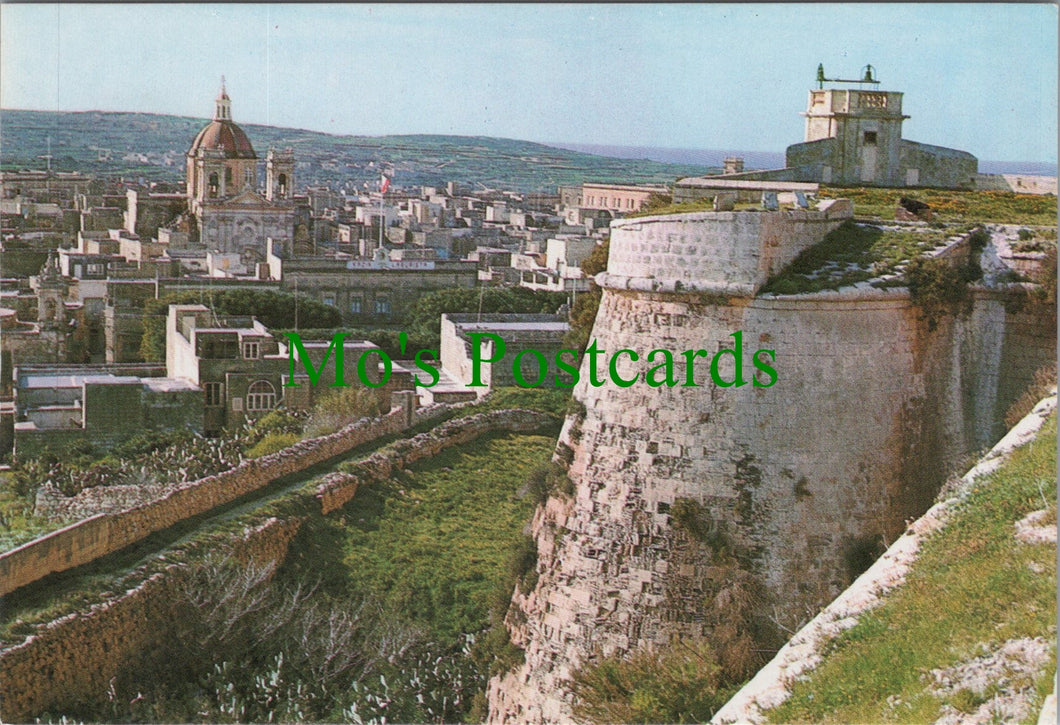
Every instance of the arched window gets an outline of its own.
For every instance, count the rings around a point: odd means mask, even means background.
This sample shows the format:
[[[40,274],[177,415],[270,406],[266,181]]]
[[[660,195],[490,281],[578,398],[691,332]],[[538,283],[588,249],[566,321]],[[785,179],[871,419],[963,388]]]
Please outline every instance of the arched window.
[[[209,177],[209,183],[208,192],[209,196],[213,197],[217,196],[219,189],[219,178],[217,172],[212,172]]]
[[[278,193],[281,198],[286,198],[287,194],[287,179],[286,174],[281,173],[278,178]]]
[[[274,387],[267,381],[260,380],[253,383],[249,386],[246,398],[246,410],[249,412],[264,411],[274,409],[276,402],[276,396]]]
[[[232,183],[232,168],[229,166],[225,166],[225,178],[226,186],[230,186]]]

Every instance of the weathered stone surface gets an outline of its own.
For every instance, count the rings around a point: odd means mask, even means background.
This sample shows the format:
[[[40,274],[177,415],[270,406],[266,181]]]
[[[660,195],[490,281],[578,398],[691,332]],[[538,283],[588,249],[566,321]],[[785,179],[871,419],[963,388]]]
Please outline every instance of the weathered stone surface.
[[[570,721],[569,678],[572,669],[593,657],[667,642],[673,634],[703,634],[711,554],[692,556],[682,550],[668,511],[679,497],[698,502],[748,571],[772,597],[767,615],[792,630],[834,597],[931,502],[945,478],[965,454],[997,439],[1002,413],[1039,366],[1053,359],[1056,332],[1028,312],[1006,313],[1001,294],[981,289],[969,315],[945,318],[931,331],[904,290],[871,290],[757,299],[608,288],[614,266],[610,265],[593,335],[601,350],[674,350],[678,380],[685,380],[683,350],[706,350],[695,362],[695,387],[650,387],[641,380],[627,388],[587,385],[585,364],[574,396],[585,411],[567,418],[556,452],[567,456],[574,496],[554,498],[537,511],[533,524],[540,576],[534,591],[515,595],[508,617],[512,641],[526,650],[525,664],[489,683],[491,722]],[[744,334],[744,387],[719,388],[708,377],[709,360],[739,329]],[[614,234],[611,256],[621,268],[653,235],[651,218],[639,220],[639,234]],[[751,356],[757,348],[776,350],[777,383],[771,387],[755,387]],[[702,262],[704,289],[732,273]],[[623,358],[617,368],[626,379],[647,368]],[[761,269],[750,257],[736,262],[735,269]],[[733,379],[732,361],[720,367],[725,380]],[[659,225],[676,223],[662,216]]]

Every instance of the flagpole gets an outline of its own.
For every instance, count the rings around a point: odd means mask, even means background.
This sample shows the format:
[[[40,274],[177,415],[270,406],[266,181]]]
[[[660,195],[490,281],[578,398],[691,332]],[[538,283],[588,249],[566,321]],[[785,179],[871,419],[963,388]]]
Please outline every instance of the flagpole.
[[[380,205],[379,209],[380,213],[380,221],[379,248],[383,249],[383,242],[385,218],[384,205],[384,197],[386,189],[386,179],[385,175],[381,175],[380,190]]]

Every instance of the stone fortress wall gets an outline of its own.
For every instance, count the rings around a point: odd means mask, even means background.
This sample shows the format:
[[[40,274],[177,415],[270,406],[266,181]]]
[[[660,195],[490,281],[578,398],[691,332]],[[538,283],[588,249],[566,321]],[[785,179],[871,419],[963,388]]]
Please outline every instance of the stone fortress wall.
[[[533,410],[499,410],[451,420],[413,437],[396,442],[356,463],[350,472],[336,472],[322,477],[317,486],[293,491],[285,495],[284,515],[248,514],[238,520],[245,525],[238,532],[215,533],[164,553],[123,577],[119,589],[129,588],[85,610],[73,613],[37,627],[35,633],[19,643],[0,649],[0,717],[8,721],[26,721],[47,712],[60,712],[71,705],[105,704],[109,680],[133,664],[141,653],[164,641],[175,615],[174,605],[185,566],[218,550],[243,562],[254,560],[258,565],[283,563],[292,540],[307,517],[326,515],[353,501],[359,485],[387,479],[393,471],[494,432],[529,433],[555,427],[555,418]],[[375,433],[368,441],[410,419],[401,408],[382,419],[354,424],[344,431],[348,440],[355,437],[350,430]],[[415,422],[426,422],[448,411],[441,406],[433,410],[416,411]],[[228,481],[261,479],[242,467],[233,471]],[[115,516],[111,527],[126,525],[130,519]],[[288,456],[288,468],[309,458]]]
[[[766,615],[791,629],[841,592],[872,557],[901,535],[906,521],[926,511],[947,475],[970,453],[997,440],[1002,413],[1039,368],[1055,359],[1055,332],[1030,310],[1006,312],[1003,292],[979,290],[969,315],[943,318],[931,331],[904,289],[860,289],[781,297],[753,297],[764,268],[777,269],[795,254],[774,249],[776,264],[765,264],[769,235],[759,232],[759,248],[741,241],[747,228],[770,229],[763,212],[647,217],[614,224],[609,269],[597,278],[604,290],[593,334],[601,350],[674,350],[677,380],[685,380],[683,349],[705,349],[709,356],[733,343],[732,332],[742,331],[745,387],[720,388],[705,375],[710,358],[697,360],[696,387],[590,386],[584,374],[573,395],[585,410],[567,417],[556,454],[568,461],[574,496],[555,495],[537,511],[532,527],[538,548],[538,585],[529,593],[516,592],[507,619],[513,642],[526,650],[525,664],[490,682],[491,722],[570,721],[570,671],[589,658],[666,643],[673,634],[702,635],[706,618],[708,569],[717,563],[710,554],[688,557],[669,513],[678,499],[694,500],[742,563],[771,596]],[[723,214],[742,253],[719,264],[699,257],[712,248],[671,234],[673,229],[702,227],[723,240]],[[777,381],[772,387],[755,387],[751,356],[757,348],[775,349]],[[810,224],[778,212],[799,247]],[[618,371],[626,378],[646,369],[623,359]],[[731,381],[735,368],[730,361],[722,377]],[[687,269],[700,269],[700,279],[686,277]],[[688,293],[686,284],[709,293]]]

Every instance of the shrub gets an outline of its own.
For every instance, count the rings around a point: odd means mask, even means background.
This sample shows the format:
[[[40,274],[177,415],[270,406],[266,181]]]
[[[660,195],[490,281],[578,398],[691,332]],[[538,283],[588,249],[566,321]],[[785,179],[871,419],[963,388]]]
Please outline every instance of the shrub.
[[[518,582],[522,591],[528,592],[536,586],[538,575],[536,568],[537,560],[537,546],[535,541],[531,536],[526,536],[514,547],[509,564],[509,575]]]
[[[609,657],[584,665],[573,673],[574,716],[582,721],[614,723],[680,723],[708,721],[729,696],[713,651],[705,640],[684,641],[676,639],[666,648],[641,650],[627,658]]]
[[[968,282],[975,277],[978,265],[954,266],[936,258],[918,258],[911,261],[904,270],[912,302],[922,309],[922,318],[927,321],[929,330],[934,330],[940,317],[947,314],[955,314],[965,309],[970,301]]]
[[[247,458],[257,458],[277,452],[293,445],[301,440],[300,436],[295,433],[273,432],[266,435],[257,443],[247,451]]]
[[[381,408],[377,395],[366,388],[358,387],[349,387],[329,390],[316,400],[305,427],[306,437],[317,437],[338,431],[350,423],[364,417],[373,417],[380,414]]]

